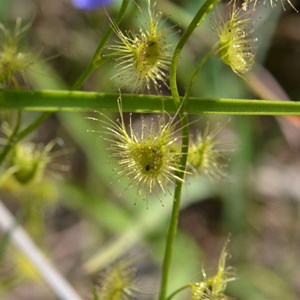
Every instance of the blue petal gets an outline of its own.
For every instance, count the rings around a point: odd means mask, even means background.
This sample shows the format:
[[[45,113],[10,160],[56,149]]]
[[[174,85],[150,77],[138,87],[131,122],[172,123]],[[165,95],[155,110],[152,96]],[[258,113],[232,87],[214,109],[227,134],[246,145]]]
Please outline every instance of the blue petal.
[[[110,4],[115,0],[72,0],[73,6],[79,9],[92,10],[94,10],[100,7],[105,6]]]

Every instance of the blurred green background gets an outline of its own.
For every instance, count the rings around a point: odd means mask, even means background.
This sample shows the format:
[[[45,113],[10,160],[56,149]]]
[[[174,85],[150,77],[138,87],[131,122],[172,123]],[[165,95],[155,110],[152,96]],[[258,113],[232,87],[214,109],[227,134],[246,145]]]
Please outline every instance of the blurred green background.
[[[230,235],[230,264],[235,269],[238,279],[229,285],[227,293],[236,299],[247,300],[300,300],[300,155],[300,119],[266,117],[190,116],[197,121],[193,126],[193,132],[201,131],[208,124],[224,127],[219,135],[228,152],[228,179],[212,182],[205,178],[188,176],[184,193],[169,288],[170,292],[201,276],[203,266],[210,275],[215,272],[219,254],[226,239]],[[137,278],[142,292],[136,299],[154,299],[159,286],[160,270],[172,198],[163,196],[164,208],[156,198],[149,199],[149,210],[141,200],[134,207],[135,190],[123,191],[127,184],[117,179],[112,170],[114,162],[110,162],[108,146],[97,134],[87,133],[88,128],[102,130],[97,123],[88,121],[82,113],[55,113],[28,139],[44,143],[59,137],[58,149],[68,149],[70,153],[61,156],[51,164],[43,185],[36,187],[2,188],[1,198],[39,245],[84,299],[91,299],[93,284],[98,282],[102,270],[120,257],[130,257],[138,268]],[[81,11],[74,8],[69,0],[0,0],[0,22],[14,29],[16,17],[21,17],[23,24],[32,24],[24,40],[24,45],[39,54],[36,64],[24,76],[23,89],[68,89],[88,64],[101,36],[109,26],[108,14],[112,19],[116,14],[121,2],[93,11]],[[200,97],[265,98],[298,100],[300,93],[300,15],[287,5],[285,13],[279,2],[273,10],[267,4],[259,6],[255,18],[255,34],[258,38],[257,49],[257,62],[253,72],[244,79],[238,77],[216,57],[209,59],[193,88],[193,94]],[[56,299],[54,295],[17,251],[7,243],[6,237],[1,235],[0,298],[10,300]],[[178,77],[180,88],[182,92],[195,65],[217,40],[206,21],[193,35],[184,50],[180,63]],[[166,17],[165,26],[174,26],[176,33],[170,36],[170,43],[176,43],[180,34],[179,28],[185,29],[201,1],[187,0],[159,0],[157,4]],[[115,71],[113,62],[107,62],[92,74],[82,88],[87,91],[118,92],[118,86],[110,80]],[[124,29],[137,29],[140,18],[135,16],[137,9],[132,4],[120,27]],[[26,112],[25,122],[37,114]],[[137,125],[141,120],[137,114],[133,119]],[[188,295],[179,294],[178,299],[188,299]],[[115,42],[117,38],[113,36],[109,43]],[[299,2],[292,1],[299,10]],[[213,13],[207,19],[215,18]]]

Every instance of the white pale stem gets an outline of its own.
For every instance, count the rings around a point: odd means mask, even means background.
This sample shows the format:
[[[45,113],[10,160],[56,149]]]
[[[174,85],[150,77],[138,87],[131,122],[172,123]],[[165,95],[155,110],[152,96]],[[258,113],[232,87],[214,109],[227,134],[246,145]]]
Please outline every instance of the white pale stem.
[[[8,210],[0,200],[0,228],[4,233],[8,233],[11,241],[32,263],[36,268],[45,281],[54,292],[60,300],[81,300],[81,298],[71,286],[65,279],[54,267],[46,258],[34,243],[28,235],[16,222],[14,218]]]

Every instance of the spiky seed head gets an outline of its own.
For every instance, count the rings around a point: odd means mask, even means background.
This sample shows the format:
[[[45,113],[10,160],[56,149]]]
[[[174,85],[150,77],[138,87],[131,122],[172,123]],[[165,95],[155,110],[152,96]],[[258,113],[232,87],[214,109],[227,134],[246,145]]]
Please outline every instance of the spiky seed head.
[[[142,119],[140,131],[135,130],[132,125],[131,116],[128,130],[126,128],[122,113],[121,100],[119,99],[120,118],[115,122],[108,119],[104,122],[105,131],[111,144],[110,149],[117,161],[118,165],[116,172],[118,177],[122,177],[126,176],[130,182],[129,186],[136,186],[137,190],[136,199],[142,197],[148,204],[148,197],[152,194],[156,194],[160,200],[159,192],[170,193],[168,186],[176,180],[181,180],[175,173],[180,171],[178,168],[179,155],[176,151],[176,142],[178,139],[176,126],[179,121],[175,121],[177,116],[171,117],[166,122],[166,116],[157,118],[157,123],[154,118],[151,119],[150,124],[146,124],[145,120]]]
[[[226,150],[222,145],[222,143],[218,141],[216,137],[219,131],[217,130],[211,132],[208,126],[207,126],[203,133],[198,133],[195,142],[192,141],[189,148],[188,157],[188,166],[194,173],[207,176],[210,179],[219,179],[225,177],[226,175],[225,169],[226,165],[226,158],[225,154]]]
[[[155,11],[155,4],[151,4],[151,0],[147,0],[147,14],[145,24],[137,33],[130,31],[122,32],[117,25],[112,22],[113,28],[119,39],[118,43],[109,47],[117,57],[116,60],[116,73],[112,78],[119,78],[122,84],[136,92],[145,88],[146,87],[149,91],[153,84],[158,93],[162,84],[168,87],[168,74],[171,58],[170,44],[166,41],[169,30],[163,28],[162,23],[162,14]]]
[[[136,270],[132,267],[128,261],[124,260],[119,261],[107,269],[101,277],[102,279],[100,285],[100,287],[95,289],[94,294],[94,299],[109,300],[129,300],[134,298],[134,296],[138,290],[136,282]]]
[[[192,292],[191,300],[227,300],[232,299],[225,294],[225,290],[227,285],[229,281],[234,281],[236,278],[233,272],[230,267],[226,267],[226,261],[228,257],[227,247],[228,241],[223,248],[219,260],[217,273],[213,276],[207,278],[206,274],[203,270],[203,275],[204,279],[202,281],[198,282],[191,283],[190,285]]]
[[[241,7],[237,6],[236,0],[234,0],[231,8],[225,19],[221,15],[212,22],[211,26],[214,32],[218,35],[219,39],[217,50],[220,58],[225,64],[229,65],[234,72],[240,76],[253,68],[255,61],[255,44],[258,40],[252,36],[253,32],[253,18],[251,18],[251,11],[246,11]]]
[[[28,69],[34,62],[34,56],[28,51],[24,51],[21,49],[20,42],[24,34],[28,30],[28,26],[21,28],[21,19],[17,19],[15,29],[13,32],[6,28],[4,25],[0,24],[0,85],[7,85],[12,82],[18,88],[17,78],[16,80],[16,74],[24,71]]]

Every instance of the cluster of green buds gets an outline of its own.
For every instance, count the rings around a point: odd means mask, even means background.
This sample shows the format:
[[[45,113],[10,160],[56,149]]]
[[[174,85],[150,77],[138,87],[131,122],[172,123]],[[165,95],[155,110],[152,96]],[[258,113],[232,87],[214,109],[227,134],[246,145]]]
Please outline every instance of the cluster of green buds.
[[[189,170],[183,172],[180,167],[180,158],[179,143],[181,139],[180,133],[182,128],[180,125],[181,120],[178,113],[173,116],[160,115],[155,118],[149,118],[148,122],[142,117],[139,131],[132,121],[132,116],[130,113],[128,127],[126,126],[122,111],[122,101],[120,97],[118,100],[120,118],[115,122],[101,113],[101,118],[90,117],[89,119],[101,122],[103,128],[102,133],[102,137],[110,143],[109,150],[111,155],[116,161],[118,166],[115,170],[117,178],[127,177],[129,183],[126,188],[133,186],[137,188],[135,203],[141,198],[146,201],[147,207],[149,197],[154,194],[160,201],[163,206],[161,195],[171,194],[169,186],[175,184],[177,180],[182,183],[184,176],[178,176],[183,173],[183,175],[194,174],[206,176],[211,179],[220,179],[225,177],[225,153],[226,151],[220,142],[216,141],[216,135],[218,131],[212,132],[208,129],[205,130],[203,135],[198,134],[196,142],[191,142],[188,154],[188,162]]]
[[[119,101],[120,118],[116,123],[106,118],[105,125],[107,135],[112,144],[111,151],[118,162],[119,167],[116,173],[120,177],[128,177],[130,182],[128,187],[135,185],[137,189],[137,195],[136,199],[142,197],[148,203],[148,196],[154,193],[159,196],[159,192],[169,192],[169,184],[184,180],[182,173],[186,174],[190,171],[213,178],[222,178],[226,175],[224,150],[216,139],[216,135],[207,129],[191,143],[188,152],[188,162],[189,170],[183,171],[179,164],[180,158],[177,141],[181,139],[179,124],[181,120],[177,120],[179,113],[165,121],[165,117],[160,117],[156,123],[154,119],[147,125],[143,119],[140,130],[133,129],[131,118],[128,130],[125,125],[123,118],[120,98]],[[112,26],[119,39],[119,43],[109,47],[117,57],[117,66],[118,71],[115,76],[120,78],[136,91],[145,87],[150,90],[152,83],[158,92],[160,81],[168,87],[168,70],[171,62],[170,45],[166,43],[166,30],[160,24],[161,14],[155,11],[156,3],[146,0],[147,9],[145,26],[136,33],[129,31],[122,32],[118,26],[112,21]],[[254,64],[254,47],[256,39],[252,37],[253,31],[253,22],[250,11],[245,11],[243,6],[238,6],[237,1],[233,1],[225,18],[220,16],[212,23],[212,28],[219,38],[216,51],[223,62],[231,67],[236,74],[241,75],[251,70]]]
[[[119,78],[121,84],[134,91],[139,91],[146,87],[149,91],[152,85],[158,93],[161,87],[160,82],[168,88],[168,74],[172,57],[171,48],[171,44],[166,40],[171,31],[163,27],[161,23],[161,12],[156,12],[155,7],[156,3],[152,4],[151,0],[147,0],[147,14],[145,23],[137,33],[133,31],[128,31],[122,32],[118,26],[112,21],[112,27],[119,39],[117,43],[108,47],[116,58],[116,73],[112,78]],[[228,4],[228,12],[224,18],[219,14],[212,24],[212,28],[219,39],[216,50],[220,58],[225,64],[229,65],[236,74],[241,75],[249,71],[253,68],[255,59],[255,47],[257,40],[253,35],[254,31],[254,22],[252,16],[254,12],[254,8],[253,1],[244,2],[240,7],[235,0]],[[252,9],[248,8],[252,2]]]

